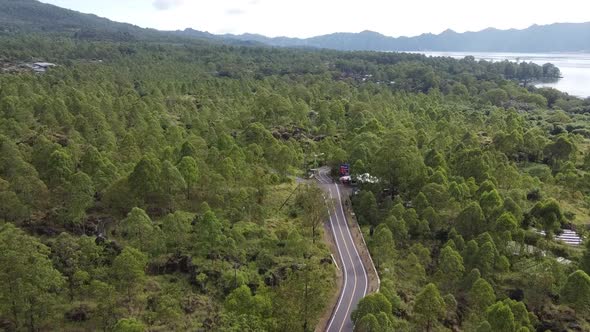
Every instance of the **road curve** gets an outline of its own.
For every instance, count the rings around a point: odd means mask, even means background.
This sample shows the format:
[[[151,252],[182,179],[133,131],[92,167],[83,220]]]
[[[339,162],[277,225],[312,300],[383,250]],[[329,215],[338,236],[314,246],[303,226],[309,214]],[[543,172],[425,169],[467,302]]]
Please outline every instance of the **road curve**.
[[[333,182],[328,175],[330,170],[327,168],[320,168],[316,174],[316,178],[326,193],[326,199],[332,200],[333,204],[330,208],[329,227],[331,230],[335,243],[340,262],[339,267],[342,271],[343,275],[343,282],[338,301],[326,328],[326,332],[340,332],[344,331],[349,332],[353,331],[353,324],[350,318],[350,314],[356,307],[359,301],[367,294],[369,283],[367,272],[352,237],[342,203],[341,193],[339,184]]]

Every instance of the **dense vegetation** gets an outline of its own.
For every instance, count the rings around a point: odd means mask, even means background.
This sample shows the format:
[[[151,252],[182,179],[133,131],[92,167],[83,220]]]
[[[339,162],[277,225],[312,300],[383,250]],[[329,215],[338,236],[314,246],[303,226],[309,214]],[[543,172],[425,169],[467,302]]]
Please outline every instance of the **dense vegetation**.
[[[335,290],[335,270],[318,224],[318,188],[298,185],[294,179],[322,153],[329,166],[349,161],[355,174],[370,172],[381,181],[364,187],[353,202],[384,282],[380,293],[365,298],[353,316],[359,330],[441,330],[457,327],[465,330],[502,331],[573,328],[587,329],[589,253],[558,244],[550,239],[562,227],[571,223],[579,227],[588,219],[589,158],[585,148],[590,131],[588,118],[590,103],[551,90],[522,87],[507,72],[510,65],[403,54],[347,53],[193,44],[94,41],[18,33],[0,36],[0,58],[15,63],[41,58],[60,65],[39,76],[28,72],[0,74],[0,266],[0,322],[5,330],[77,330],[138,331],[145,330],[302,331],[314,328]],[[546,239],[531,230],[533,226],[548,231]],[[554,254],[570,259],[569,265],[556,262]]]

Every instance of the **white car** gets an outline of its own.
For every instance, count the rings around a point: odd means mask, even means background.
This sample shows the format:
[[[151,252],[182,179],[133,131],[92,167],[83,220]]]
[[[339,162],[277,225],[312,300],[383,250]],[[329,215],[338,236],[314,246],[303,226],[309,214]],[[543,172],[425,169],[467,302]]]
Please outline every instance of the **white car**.
[[[339,177],[341,178],[339,179],[342,184],[350,184],[351,182],[351,176],[341,176],[343,177]]]

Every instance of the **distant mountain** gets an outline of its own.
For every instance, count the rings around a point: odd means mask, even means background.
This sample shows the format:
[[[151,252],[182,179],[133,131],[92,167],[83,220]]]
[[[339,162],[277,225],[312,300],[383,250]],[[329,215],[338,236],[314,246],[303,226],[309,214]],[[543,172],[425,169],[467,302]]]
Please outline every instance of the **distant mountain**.
[[[214,41],[237,45],[258,45],[262,44],[281,47],[296,47],[323,48],[341,50],[404,51],[483,51],[510,52],[569,52],[590,51],[590,23],[559,23],[541,26],[534,25],[526,29],[501,30],[490,28],[476,32],[457,33],[451,30],[447,30],[437,35],[429,33],[414,37],[390,37],[371,31],[365,31],[358,33],[336,33],[303,39],[283,37],[271,38],[255,34],[231,35],[233,34],[217,35],[192,29],[180,31],[161,31],[141,28],[130,24],[116,22],[90,14],[85,14],[32,0],[0,0],[0,33],[29,32],[37,32],[67,35],[77,38],[126,41],[133,40],[179,41],[187,38]]]
[[[210,38],[216,38],[230,40],[254,41],[274,46],[287,47],[311,47],[344,50],[401,51],[467,51],[524,52],[571,52],[590,51],[590,22],[585,23],[559,23],[548,25],[534,25],[528,28],[520,30],[513,29],[507,30],[501,30],[490,28],[481,31],[460,33],[451,30],[447,30],[437,35],[429,33],[414,37],[390,37],[371,31],[365,31],[358,33],[336,33],[303,39],[283,37],[271,38],[254,34],[232,35],[214,35],[189,29],[178,33],[188,36],[201,36],[205,34]]]

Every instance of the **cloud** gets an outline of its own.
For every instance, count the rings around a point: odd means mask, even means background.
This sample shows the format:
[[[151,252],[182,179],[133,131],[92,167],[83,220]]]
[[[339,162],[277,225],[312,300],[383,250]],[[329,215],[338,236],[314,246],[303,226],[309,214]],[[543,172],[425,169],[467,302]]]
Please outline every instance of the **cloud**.
[[[158,10],[166,10],[173,9],[173,8],[181,6],[183,4],[184,0],[156,0],[153,2],[153,6]]]
[[[224,12],[228,15],[241,15],[246,13],[247,12],[243,9],[239,8],[231,8],[229,9],[228,9]]]

